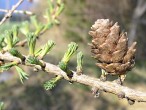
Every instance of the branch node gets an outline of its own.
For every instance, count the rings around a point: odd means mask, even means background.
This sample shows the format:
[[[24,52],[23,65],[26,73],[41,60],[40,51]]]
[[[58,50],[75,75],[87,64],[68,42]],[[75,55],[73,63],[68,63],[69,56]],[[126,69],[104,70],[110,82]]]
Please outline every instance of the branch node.
[[[125,98],[125,93],[121,91],[120,93],[119,91],[118,98],[124,99],[122,98]]]
[[[135,102],[135,100],[130,100],[132,99],[127,98],[127,100],[129,104],[129,105],[133,105]]]
[[[100,95],[100,89],[96,87],[92,87],[91,91],[95,98],[98,98]]]

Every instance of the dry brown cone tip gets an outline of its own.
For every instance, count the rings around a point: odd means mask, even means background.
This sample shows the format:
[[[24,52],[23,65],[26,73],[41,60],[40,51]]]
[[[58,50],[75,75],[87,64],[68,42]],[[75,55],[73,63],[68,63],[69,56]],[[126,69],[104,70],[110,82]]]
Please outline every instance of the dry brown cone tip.
[[[94,23],[96,24],[92,25],[91,30],[89,33],[92,37],[92,43],[90,44],[91,48],[91,53],[92,51],[93,57],[99,62],[95,64],[102,69],[106,74],[103,74],[106,76],[107,74],[116,75],[117,75],[124,78],[120,80],[124,80],[126,72],[132,69],[135,63],[134,58],[136,50],[136,42],[132,42],[134,43],[129,47],[128,46],[128,41],[127,34],[125,31],[124,33],[120,31],[120,27],[118,24],[118,23],[113,24],[109,19],[99,19]]]

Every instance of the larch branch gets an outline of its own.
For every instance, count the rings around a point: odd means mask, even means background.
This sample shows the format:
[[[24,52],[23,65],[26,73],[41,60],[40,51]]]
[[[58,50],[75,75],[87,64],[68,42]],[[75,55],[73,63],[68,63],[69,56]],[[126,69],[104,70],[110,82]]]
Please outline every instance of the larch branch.
[[[66,80],[75,82],[86,85],[91,87],[95,87],[105,92],[114,94],[118,96],[122,95],[122,98],[125,98],[129,100],[141,102],[146,102],[146,93],[139,91],[123,86],[120,85],[114,82],[105,81],[105,82],[99,80],[101,79],[96,78],[86,75],[82,74],[84,75],[77,75],[76,72],[73,71],[73,77],[71,79],[67,76],[65,72],[61,70],[58,66],[51,64],[47,62],[43,62],[46,64],[45,68],[43,68],[43,71],[56,75],[60,75]],[[24,63],[26,62],[22,62],[19,58],[13,56],[6,52],[7,53],[0,53],[0,60],[15,61],[19,62],[19,64],[26,65],[28,65]],[[42,70],[42,68],[38,66],[35,67],[39,69],[40,70]]]

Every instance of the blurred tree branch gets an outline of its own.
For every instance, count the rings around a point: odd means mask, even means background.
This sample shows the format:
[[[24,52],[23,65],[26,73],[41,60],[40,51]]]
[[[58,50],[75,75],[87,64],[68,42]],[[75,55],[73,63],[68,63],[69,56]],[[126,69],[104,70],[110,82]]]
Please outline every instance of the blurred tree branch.
[[[34,15],[34,13],[30,11],[17,10],[14,10],[13,14],[14,13],[23,14],[31,16],[32,15]],[[0,9],[0,12],[3,12],[8,13],[10,11],[5,9]]]
[[[24,0],[19,0],[13,7],[12,5],[12,9],[8,11],[0,22],[0,25],[2,25],[7,19],[11,17],[13,13],[16,9]]]
[[[141,22],[141,17],[145,14],[146,10],[146,1],[144,0],[137,0],[136,8],[134,10],[131,22],[131,25],[129,33],[129,44],[133,44],[131,43],[135,41],[133,40],[135,40],[137,35],[136,34],[138,25],[140,24],[138,23],[144,23],[143,20]]]

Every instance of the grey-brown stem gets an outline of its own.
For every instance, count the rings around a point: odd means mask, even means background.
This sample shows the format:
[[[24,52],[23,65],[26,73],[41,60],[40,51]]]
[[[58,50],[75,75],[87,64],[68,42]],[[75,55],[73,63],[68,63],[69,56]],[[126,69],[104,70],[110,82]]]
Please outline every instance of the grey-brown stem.
[[[103,82],[104,81],[100,81],[100,79],[89,76],[82,74],[84,75],[77,75],[76,72],[73,71],[74,74],[73,75],[72,79],[69,79],[65,72],[61,70],[58,66],[51,64],[47,62],[44,62],[46,65],[44,69],[43,70],[48,73],[54,74],[55,75],[59,75],[63,76],[64,79],[70,81],[72,81],[82,84],[92,87],[95,87],[106,92],[114,94],[123,98],[127,98],[128,100],[142,102],[146,102],[146,93],[132,89],[128,88],[129,87],[122,86],[116,83],[107,81]],[[20,65],[21,64],[21,62],[19,58],[14,57],[7,53],[2,54],[1,52],[0,54],[0,59],[10,61],[20,61]],[[41,70],[43,69],[38,67],[40,66],[35,66],[40,70]],[[24,66],[25,64],[26,63],[22,63]]]

